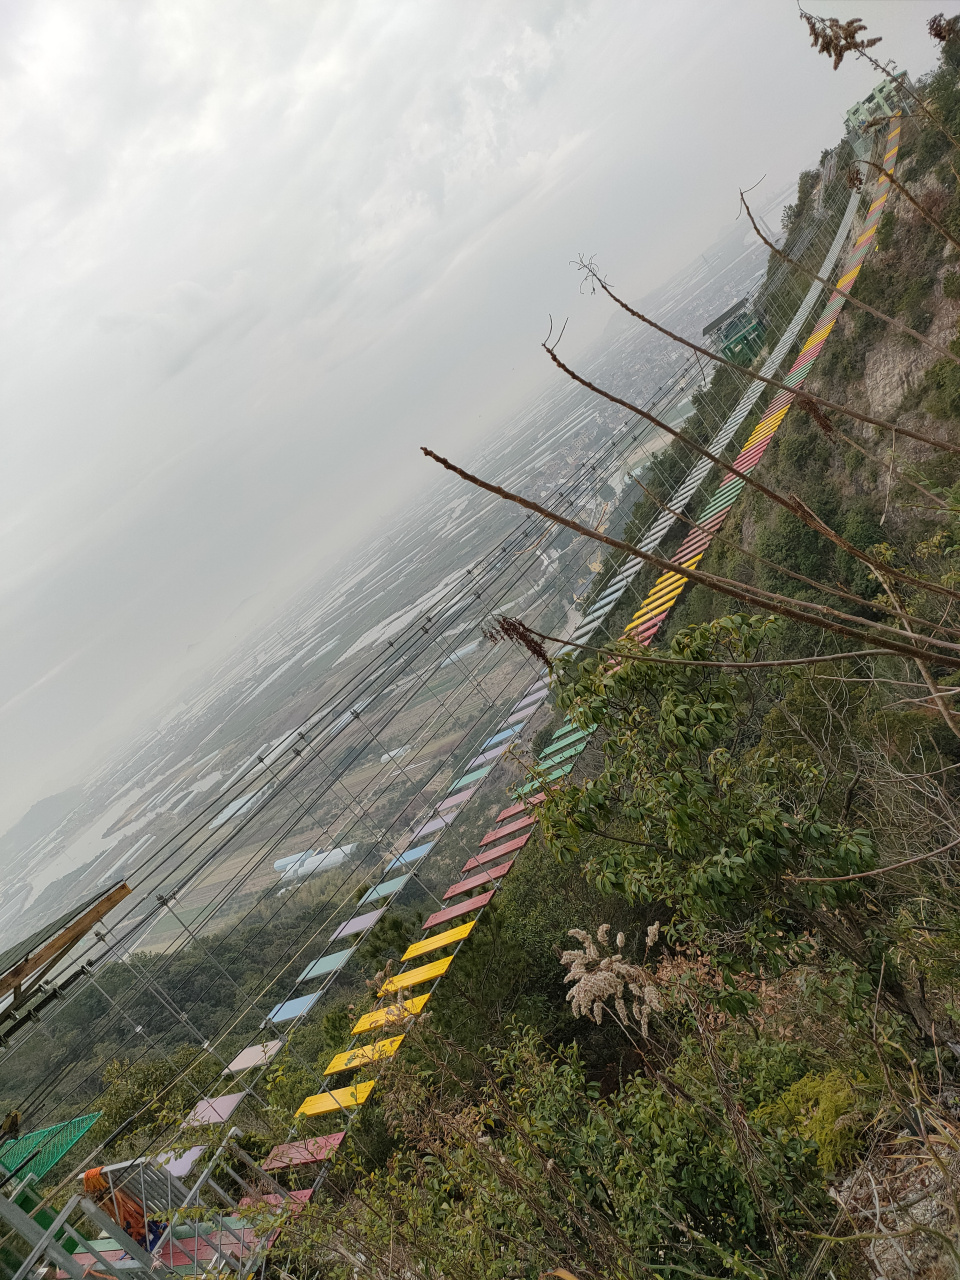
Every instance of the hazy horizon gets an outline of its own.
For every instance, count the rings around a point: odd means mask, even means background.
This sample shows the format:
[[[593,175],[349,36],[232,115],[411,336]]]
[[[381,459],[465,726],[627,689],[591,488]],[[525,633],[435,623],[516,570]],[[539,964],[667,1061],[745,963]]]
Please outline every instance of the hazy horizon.
[[[0,804],[0,833],[41,798],[80,782],[103,754],[149,722],[178,692],[401,512],[437,478],[416,447],[425,442],[463,456],[555,379],[539,348],[549,314],[570,317],[565,344],[574,357],[594,344],[610,320],[609,303],[581,294],[570,258],[593,252],[623,294],[638,298],[671,276],[733,221],[741,185],[771,195],[840,138],[844,111],[880,79],[868,64],[848,62],[837,72],[812,51],[792,1],[749,0],[723,9],[697,3],[483,5],[466,13],[438,3],[235,5],[10,4],[3,11],[6,441],[1,710],[6,785]],[[830,14],[862,17],[884,40],[875,52],[919,76],[936,61],[925,20],[941,6],[921,0],[871,0],[827,7]]]

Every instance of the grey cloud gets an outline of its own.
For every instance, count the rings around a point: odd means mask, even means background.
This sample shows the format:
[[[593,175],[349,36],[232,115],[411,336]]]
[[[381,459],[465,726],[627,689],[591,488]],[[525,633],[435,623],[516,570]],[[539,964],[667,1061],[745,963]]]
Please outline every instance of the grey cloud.
[[[291,0],[267,6],[253,0],[11,0],[0,12],[0,336],[5,374],[0,387],[5,459],[0,475],[0,728],[1,829],[40,795],[72,783],[106,745],[151,715],[193,674],[431,482],[416,446],[440,440],[460,454],[552,380],[538,347],[548,313],[568,315],[571,353],[600,335],[610,314],[599,300],[580,297],[570,258],[594,250],[623,290],[638,297],[683,265],[736,215],[736,189],[766,170],[773,191],[838,137],[843,112],[877,77],[859,63],[835,73],[810,51],[792,0],[639,0],[634,4],[509,0],[467,6],[443,0]],[[922,27],[939,0],[864,0],[830,7],[842,17],[856,13],[886,35],[883,49],[917,72],[935,56]]]

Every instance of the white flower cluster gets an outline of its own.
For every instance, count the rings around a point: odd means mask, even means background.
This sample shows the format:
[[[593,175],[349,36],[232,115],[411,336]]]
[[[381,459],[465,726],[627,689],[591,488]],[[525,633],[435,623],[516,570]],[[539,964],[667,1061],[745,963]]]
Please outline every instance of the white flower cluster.
[[[624,959],[620,949],[624,946],[625,938],[621,932],[616,937],[617,952],[603,957],[600,948],[608,949],[610,925],[606,924],[598,928],[596,944],[587,931],[572,928],[568,933],[582,944],[584,950],[563,952],[560,963],[569,970],[564,982],[574,984],[567,996],[575,1016],[586,1016],[600,1025],[604,1011],[611,1012],[606,1002],[612,998],[616,1015],[623,1026],[629,1021],[625,992],[632,996],[632,1017],[639,1024],[643,1037],[647,1036],[651,1012],[662,1011],[659,993],[647,970]],[[648,929],[647,941],[648,948],[656,942],[659,930],[659,923]]]

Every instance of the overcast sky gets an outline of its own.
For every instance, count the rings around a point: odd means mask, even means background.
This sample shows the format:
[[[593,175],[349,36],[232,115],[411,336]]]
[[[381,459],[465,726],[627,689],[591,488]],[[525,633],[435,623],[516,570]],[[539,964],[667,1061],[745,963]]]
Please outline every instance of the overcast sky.
[[[570,316],[568,352],[584,348],[607,324],[608,305],[579,296],[570,257],[593,252],[623,292],[637,298],[685,264],[736,216],[738,190],[764,175],[770,195],[839,139],[844,111],[879,79],[869,66],[849,62],[837,73],[810,49],[793,0],[502,0],[6,0],[0,9],[0,318],[3,463],[0,469],[0,831],[40,796],[78,781],[117,735],[134,730],[183,684],[432,479],[421,442],[460,454],[552,379],[539,346],[549,313]],[[884,40],[878,52],[919,74],[935,61],[924,22],[945,0],[860,0],[824,11],[863,18]]]

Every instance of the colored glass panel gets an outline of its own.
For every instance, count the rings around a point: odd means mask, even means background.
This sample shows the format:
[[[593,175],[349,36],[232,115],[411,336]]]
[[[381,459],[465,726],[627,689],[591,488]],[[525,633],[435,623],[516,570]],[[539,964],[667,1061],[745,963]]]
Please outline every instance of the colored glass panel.
[[[467,937],[473,928],[476,922],[472,921],[465,924],[457,926],[426,940],[410,945],[400,958],[404,962],[461,941]]]
[[[522,796],[533,789],[546,783],[548,784],[565,776],[571,772],[576,763],[575,758],[547,775],[544,779],[531,782],[522,787],[518,790],[517,794]]]
[[[353,954],[356,948],[353,947],[320,957],[309,964],[298,977],[297,982],[301,983],[336,971],[343,967]]]
[[[360,899],[358,905],[368,905],[399,892],[410,878],[412,872],[387,880],[367,891]]]
[[[397,869],[403,866],[409,865],[422,859],[429,851],[435,842],[429,842],[407,850],[393,859],[387,866],[386,871]]]
[[[335,930],[331,936],[331,942],[363,932],[374,925],[382,916],[388,908],[383,907],[377,910],[357,916],[346,922]]]
[[[547,748],[547,752],[563,749],[578,743],[585,745],[587,740],[593,733],[578,730],[574,731],[571,729],[556,735]]]
[[[172,1177],[182,1179],[188,1176],[199,1157],[207,1148],[206,1144],[193,1146],[183,1153],[169,1152],[158,1155],[155,1159]]]
[[[280,1023],[291,1020],[308,1012],[322,993],[318,992],[309,995],[278,1003],[269,1014],[267,1020],[273,1023]]]
[[[454,805],[459,806],[466,803],[475,793],[476,788],[470,788],[449,796],[437,805],[438,811],[442,811]]]
[[[379,1041],[372,1045],[363,1046],[337,1054],[331,1061],[325,1070],[324,1075],[330,1075],[391,1057],[396,1053],[404,1038],[403,1034]]]
[[[452,955],[401,973],[396,975],[385,982],[378,993],[378,997],[397,992],[405,988],[421,984],[432,980],[446,972],[453,960]]]
[[[541,758],[541,764],[546,765],[555,765],[573,757],[582,754],[583,746],[578,743],[573,746],[546,752]]]
[[[447,826],[453,821],[456,813],[448,812],[432,819],[416,829],[413,834],[413,839],[419,839],[420,837],[432,834],[441,830]]]
[[[184,1122],[185,1126],[194,1127],[224,1123],[229,1119],[248,1091],[244,1090],[213,1098],[202,1099],[191,1111]]]
[[[509,748],[510,744],[506,743],[502,743],[469,761],[467,767],[468,769],[485,764],[503,755]]]
[[[488,765],[480,769],[474,771],[463,776],[456,781],[453,786],[460,787],[479,780],[487,775],[492,769],[493,765]]]
[[[406,1018],[414,1016],[420,1012],[430,997],[429,992],[419,996],[402,1000],[395,1004],[382,1009],[374,1010],[360,1018],[352,1029],[351,1034],[356,1035],[385,1026],[401,1022]]]
[[[304,1100],[296,1114],[311,1116],[320,1115],[360,1106],[366,1101],[375,1086],[375,1081],[367,1081],[356,1085],[312,1095]]]
[[[282,1047],[284,1041],[276,1039],[267,1042],[246,1048],[236,1056],[222,1073],[223,1075],[234,1074],[254,1067],[263,1065],[270,1061]]]

